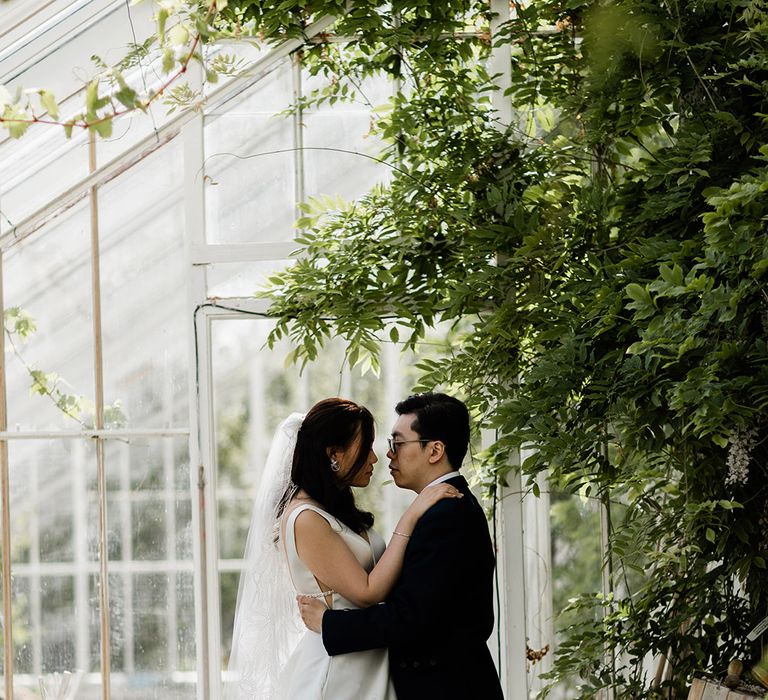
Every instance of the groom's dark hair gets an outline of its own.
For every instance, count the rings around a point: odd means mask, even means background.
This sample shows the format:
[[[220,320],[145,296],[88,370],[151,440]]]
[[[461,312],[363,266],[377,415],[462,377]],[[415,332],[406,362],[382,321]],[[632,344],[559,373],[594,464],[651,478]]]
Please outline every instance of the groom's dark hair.
[[[470,434],[469,412],[465,405],[459,400],[443,393],[433,393],[429,392],[412,395],[397,404],[395,409],[398,415],[415,414],[415,418],[410,427],[423,439],[432,440],[440,440],[445,446],[446,457],[453,468],[459,470],[468,449]]]

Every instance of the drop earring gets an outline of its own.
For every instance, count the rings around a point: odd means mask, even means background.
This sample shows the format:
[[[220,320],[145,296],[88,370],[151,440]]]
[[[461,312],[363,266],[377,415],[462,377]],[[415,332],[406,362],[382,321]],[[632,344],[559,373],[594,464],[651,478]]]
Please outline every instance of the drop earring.
[[[330,462],[331,470],[335,472],[337,472],[340,470],[340,466],[338,462],[335,458],[336,457],[331,457]]]

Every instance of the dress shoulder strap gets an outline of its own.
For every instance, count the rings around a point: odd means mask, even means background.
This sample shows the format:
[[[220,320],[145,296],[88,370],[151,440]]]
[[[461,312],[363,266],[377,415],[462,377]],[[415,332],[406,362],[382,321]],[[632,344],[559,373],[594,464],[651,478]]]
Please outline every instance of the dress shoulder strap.
[[[311,510],[322,516],[330,525],[332,529],[338,532],[342,531],[343,527],[339,520],[319,507],[313,504],[306,503],[295,507],[290,513],[286,522],[286,533],[290,532],[293,536],[295,521],[299,514],[307,510]]]

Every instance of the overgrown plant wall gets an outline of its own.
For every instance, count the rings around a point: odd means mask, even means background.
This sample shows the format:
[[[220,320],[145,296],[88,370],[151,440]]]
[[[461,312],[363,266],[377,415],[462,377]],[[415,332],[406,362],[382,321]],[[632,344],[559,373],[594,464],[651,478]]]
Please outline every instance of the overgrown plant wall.
[[[377,28],[348,16],[344,32],[360,36],[351,55],[327,44],[307,49],[306,60],[331,77],[335,95],[356,92],[355,83],[370,70],[387,70],[410,88],[395,98],[374,128],[389,141],[387,156],[396,167],[391,184],[340,210],[311,202],[303,221],[306,258],[279,279],[271,293],[282,331],[301,341],[300,359],[312,358],[317,343],[339,332],[349,339],[352,358],[376,363],[376,345],[392,317],[411,329],[414,344],[437,319],[455,321],[455,335],[442,360],[423,362],[420,386],[458,389],[501,437],[485,457],[486,482],[494,489],[503,481],[514,451],[524,444],[536,449],[522,467],[529,477],[546,470],[553,487],[590,494],[614,505],[611,541],[616,599],[585,595],[573,602],[577,620],[561,642],[552,681],[577,676],[576,696],[589,697],[610,686],[622,698],[683,696],[694,671],[723,672],[732,656],[754,661],[758,650],[745,641],[748,630],[767,613],[768,488],[766,484],[767,331],[766,256],[767,172],[768,8],[759,2],[533,3],[519,7],[500,40],[512,50],[512,102],[520,119],[501,132],[489,104],[490,78],[482,69],[489,41],[444,38],[457,28],[416,3],[400,3],[397,24],[386,14]],[[455,18],[472,11],[479,27],[486,21],[482,8],[455,3]],[[642,671],[648,653],[657,665],[651,675]],[[606,663],[606,647],[617,649],[616,664]]]

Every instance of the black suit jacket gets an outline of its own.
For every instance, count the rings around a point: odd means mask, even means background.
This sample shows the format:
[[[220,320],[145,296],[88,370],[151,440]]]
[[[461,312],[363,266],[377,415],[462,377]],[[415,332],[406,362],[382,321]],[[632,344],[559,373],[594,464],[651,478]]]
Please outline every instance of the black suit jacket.
[[[464,493],[463,499],[442,499],[418,520],[407,547],[401,576],[386,603],[359,610],[331,610],[324,613],[322,625],[323,642],[329,655],[334,655],[388,646],[391,672],[398,700],[423,700],[434,697],[442,700],[503,699],[497,672],[486,643],[493,629],[493,574],[495,559],[485,515],[462,476],[447,481]]]

